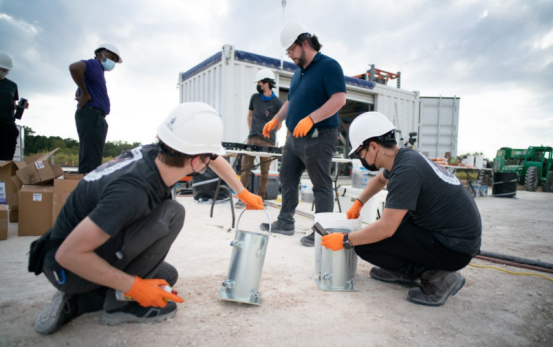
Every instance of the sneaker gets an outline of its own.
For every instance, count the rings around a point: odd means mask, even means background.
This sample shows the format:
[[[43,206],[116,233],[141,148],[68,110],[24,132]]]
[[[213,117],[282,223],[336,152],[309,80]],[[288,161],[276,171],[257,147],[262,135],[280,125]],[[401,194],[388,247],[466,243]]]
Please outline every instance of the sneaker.
[[[235,204],[235,209],[245,209],[245,205],[241,200],[237,200],[237,202]]]
[[[40,313],[35,322],[35,328],[37,332],[46,335],[52,334],[64,325],[77,317],[77,300],[75,295],[66,294],[60,291],[57,291],[52,298],[51,303],[46,306]]]
[[[413,288],[409,290],[408,296],[408,300],[414,303],[429,306],[440,306],[444,304],[449,296],[453,296],[465,285],[465,278],[460,274],[456,272],[442,271],[438,271],[427,271],[422,274],[419,288]]]
[[[314,247],[314,236],[315,238],[313,231],[311,234],[302,238],[301,239],[300,241],[302,245],[309,247]]]
[[[288,226],[278,221],[274,221],[271,225],[271,233],[276,233],[286,235],[291,235],[295,234],[294,225],[288,225]],[[261,223],[260,227],[262,231],[268,231],[269,229],[269,224],[267,223]]]
[[[414,280],[409,279],[405,277],[399,272],[395,272],[386,270],[377,266],[374,266],[369,273],[371,277],[382,282],[395,283],[408,286],[417,286],[418,282]]]
[[[106,325],[120,325],[128,323],[146,323],[161,322],[167,319],[172,318],[176,315],[177,309],[176,303],[169,301],[165,308],[153,307],[142,307],[136,302],[131,302],[127,305],[121,308],[111,311],[103,311],[101,318],[101,322]]]

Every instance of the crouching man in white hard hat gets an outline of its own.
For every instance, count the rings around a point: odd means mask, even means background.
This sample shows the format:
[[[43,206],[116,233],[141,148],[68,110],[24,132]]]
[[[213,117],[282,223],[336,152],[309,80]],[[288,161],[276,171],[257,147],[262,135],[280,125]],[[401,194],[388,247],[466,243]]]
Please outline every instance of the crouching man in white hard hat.
[[[182,177],[201,173],[209,166],[238,193],[238,197],[245,202],[247,209],[264,209],[261,197],[252,194],[245,189],[226,160],[218,156],[224,154],[222,146],[223,125],[219,115],[212,107],[203,103],[186,103],[178,106],[158,128],[159,144],[138,147],[99,167],[84,178],[68,198],[53,228],[31,245],[29,272],[43,273],[59,291],[54,295],[52,302],[43,309],[35,323],[36,330],[43,334],[51,334],[63,325],[82,314],[102,310],[101,322],[108,325],[117,325],[131,322],[146,323],[162,321],[175,316],[177,308],[176,302],[184,302],[181,298],[160,288],[175,285],[178,278],[177,270],[163,260],[184,225],[185,211],[182,205],[171,199],[172,186]],[[122,294],[134,298],[131,302],[117,300]]]
[[[344,248],[353,248],[361,258],[375,265],[369,274],[374,278],[386,282],[417,285],[413,281],[420,280],[419,286],[408,290],[408,300],[421,305],[438,306],[444,304],[448,297],[456,294],[463,286],[466,280],[457,271],[465,267],[478,252],[481,244],[481,221],[479,212],[473,199],[457,178],[413,149],[399,148],[396,144],[394,127],[387,117],[377,112],[368,112],[357,117],[351,125],[349,135],[352,147],[351,156],[360,159],[364,167],[371,171],[384,170],[371,180],[347,213],[349,219],[358,218],[365,203],[388,184],[388,194],[381,219],[367,227],[346,235],[337,233],[322,237],[322,245],[335,251]]]
[[[249,129],[247,144],[254,145],[272,147],[276,145],[276,137],[275,133],[281,128],[282,122],[280,122],[277,128],[270,132],[268,137],[264,136],[263,131],[265,124],[273,119],[284,103],[274,94],[273,89],[276,83],[274,73],[269,69],[262,69],[257,73],[256,82],[256,88],[258,92],[251,96],[247,118],[247,122]],[[268,157],[260,157],[260,167],[261,177],[257,192],[259,196],[265,199],[269,176],[269,168],[271,163]],[[251,169],[253,167],[254,157],[243,154],[241,165],[241,183],[247,188],[250,175]],[[236,208],[243,209],[245,204],[241,201],[237,201]]]
[[[113,44],[103,43],[94,51],[95,59],[77,61],[69,66],[71,76],[78,88],[74,97],[78,101],[75,119],[79,140],[79,173],[85,174],[91,172],[102,163],[104,147],[108,129],[108,125],[105,119],[110,113],[110,104],[104,72],[113,70],[116,63],[121,64],[122,59],[117,47]]]

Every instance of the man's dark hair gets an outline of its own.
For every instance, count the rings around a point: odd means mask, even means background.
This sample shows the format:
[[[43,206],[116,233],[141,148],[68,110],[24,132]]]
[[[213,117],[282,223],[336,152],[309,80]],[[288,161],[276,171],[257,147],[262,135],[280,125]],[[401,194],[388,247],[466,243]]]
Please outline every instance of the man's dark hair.
[[[377,137],[373,137],[365,140],[363,143],[364,148],[368,148],[370,143],[373,142],[377,143],[377,144],[382,146],[385,148],[390,149],[397,145],[397,141],[395,139],[395,130],[393,130],[381,136]]]
[[[212,154],[202,154],[190,155],[181,153],[173,149],[164,143],[159,139],[158,146],[158,157],[161,162],[171,167],[175,167],[182,168],[188,161],[193,159],[194,157],[199,156],[202,162],[206,162],[206,158],[214,157]]]
[[[263,83],[268,83],[271,90],[272,89],[274,88],[276,84],[275,80],[267,78],[260,81]]]
[[[300,34],[295,42],[296,43],[300,45],[305,41],[307,41],[312,48],[313,49],[317,52],[319,52],[322,46],[319,42],[317,37],[316,34],[312,35],[309,33],[302,33],[304,34]]]

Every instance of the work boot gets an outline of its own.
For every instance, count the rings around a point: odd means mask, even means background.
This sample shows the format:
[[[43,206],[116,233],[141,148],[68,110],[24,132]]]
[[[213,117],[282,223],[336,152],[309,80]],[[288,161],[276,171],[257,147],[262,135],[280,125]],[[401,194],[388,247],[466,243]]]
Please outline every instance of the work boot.
[[[245,209],[245,205],[241,200],[237,200],[237,202],[235,204],[235,209]]]
[[[417,286],[418,282],[405,277],[402,273],[398,272],[389,271],[384,269],[377,266],[374,266],[369,273],[371,277],[375,279],[383,282],[392,283],[397,283],[402,285],[411,286]]]
[[[77,317],[77,299],[75,295],[66,294],[60,291],[57,291],[52,298],[51,303],[46,306],[40,313],[35,322],[35,328],[37,332],[46,335],[52,334],[64,325]]]
[[[287,224],[283,223],[278,220],[274,221],[271,225],[271,233],[276,233],[290,236],[294,234],[295,232],[294,228],[294,224]],[[262,231],[268,231],[269,229],[269,224],[267,223],[261,223],[260,227]]]
[[[161,322],[167,319],[172,318],[176,315],[177,309],[175,302],[169,301],[165,308],[153,307],[144,307],[135,302],[131,302],[126,306],[110,311],[103,311],[101,318],[101,322],[106,325],[120,325],[128,323],[148,323]]]
[[[313,231],[311,234],[302,238],[301,239],[300,241],[302,245],[309,247],[314,247],[314,238],[315,236]]]
[[[425,271],[421,277],[419,288],[413,288],[409,290],[408,296],[408,300],[418,304],[430,306],[440,306],[444,304],[449,296],[453,296],[465,285],[465,279],[460,273],[440,270]]]

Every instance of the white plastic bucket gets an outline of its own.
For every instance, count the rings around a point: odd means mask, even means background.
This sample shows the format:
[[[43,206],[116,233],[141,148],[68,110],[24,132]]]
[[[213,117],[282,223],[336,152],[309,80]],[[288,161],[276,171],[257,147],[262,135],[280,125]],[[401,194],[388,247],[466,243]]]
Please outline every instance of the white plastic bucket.
[[[367,202],[365,203],[360,212],[360,216],[361,222],[370,224],[376,221],[378,217],[382,215],[386,198],[388,191],[382,190],[373,197]],[[342,211],[347,211],[362,192],[362,189],[353,188],[350,186],[343,186],[339,188],[339,199]]]
[[[301,200],[302,202],[311,203],[314,201],[313,186],[311,180],[307,179],[301,179],[300,187]]]
[[[483,162],[483,156],[476,156],[475,159],[475,167],[478,168],[482,168],[484,167]]]
[[[354,159],[352,162],[352,188],[364,189],[367,185],[370,180],[375,177],[378,172],[372,172],[363,167],[360,160]]]
[[[470,155],[471,156],[467,156],[466,161],[466,165],[473,166],[475,165],[475,157]]]

